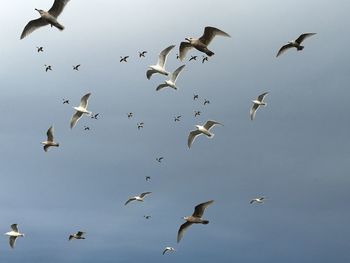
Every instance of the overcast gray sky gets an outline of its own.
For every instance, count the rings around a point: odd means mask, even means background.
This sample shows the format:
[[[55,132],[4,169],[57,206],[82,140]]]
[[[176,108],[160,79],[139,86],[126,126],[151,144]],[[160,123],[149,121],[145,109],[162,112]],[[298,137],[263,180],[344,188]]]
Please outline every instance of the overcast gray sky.
[[[350,231],[347,226],[350,219],[348,204],[350,193],[349,161],[350,155],[348,106],[349,90],[349,19],[350,2],[346,0],[327,1],[323,0],[294,1],[260,0],[180,0],[176,1],[144,0],[112,1],[71,0],[58,20],[67,28],[62,32],[48,26],[38,30],[22,40],[18,40],[26,22],[39,16],[33,8],[50,9],[52,0],[2,1],[0,12],[1,35],[0,54],[0,106],[2,117],[0,132],[1,180],[0,203],[1,217],[0,233],[6,233],[14,222],[27,236],[18,240],[14,251],[9,248],[7,236],[0,239],[0,262],[48,262],[55,263],[84,262],[189,262],[311,262],[349,262]],[[159,51],[170,45],[176,44],[167,61],[167,69],[172,71],[181,64],[176,58],[179,44],[186,37],[200,37],[205,26],[215,26],[229,33],[233,38],[218,37],[209,46],[216,54],[206,63],[184,61],[186,66],[178,80],[178,90],[154,91],[165,78],[156,74],[148,81],[145,75],[148,65],[156,63]],[[194,205],[212,199],[216,202],[204,213],[209,225],[193,225],[178,246],[175,241],[178,228],[184,221],[180,217],[192,214]],[[191,149],[187,148],[187,132],[208,119],[220,120],[225,126],[214,128],[215,137],[211,140],[198,138]],[[82,118],[73,130],[68,127],[73,109],[86,92],[91,92],[89,110],[100,113],[100,119]],[[301,52],[290,50],[277,59],[276,54],[280,46],[304,32],[317,32],[316,36],[305,41],[305,49]],[[268,90],[267,107],[259,110],[253,123],[249,118],[251,99]],[[50,125],[54,125],[56,139],[61,145],[45,153],[40,145]],[[153,191],[144,203],[124,204],[128,197],[145,191]],[[80,230],[87,231],[87,240],[68,242],[68,234]],[[262,205],[249,205],[250,199],[263,194],[269,199]],[[164,246],[174,246],[177,253],[161,256]],[[129,63],[119,64],[119,56],[130,55]],[[145,121],[145,128],[137,131],[136,122]],[[137,58],[140,50],[148,50],[146,58]],[[82,63],[80,72],[73,72],[72,65]],[[45,73],[44,64],[51,64],[54,71]],[[62,98],[70,98],[71,105],[62,105]],[[36,46],[44,46],[44,53],[36,53]],[[194,118],[194,110],[202,110],[202,116]],[[172,118],[177,115],[184,116],[176,124]],[[154,160],[163,155],[165,160],[160,164]],[[211,105],[203,106],[203,99],[210,99]],[[134,117],[129,121],[126,112],[134,112]],[[198,102],[192,99],[194,93],[200,94]],[[187,55],[203,55],[194,50]],[[153,216],[149,221],[142,217],[146,214]],[[145,176],[151,176],[151,182],[145,182]],[[84,125],[90,126],[91,131],[84,131]]]

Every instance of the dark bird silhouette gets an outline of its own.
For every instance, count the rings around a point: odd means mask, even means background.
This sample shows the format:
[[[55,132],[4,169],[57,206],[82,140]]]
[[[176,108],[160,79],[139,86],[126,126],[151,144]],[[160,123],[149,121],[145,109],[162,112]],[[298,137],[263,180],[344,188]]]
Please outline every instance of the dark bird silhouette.
[[[150,219],[152,217],[149,215],[144,215],[145,220],[146,219]]]
[[[292,41],[289,41],[288,44],[285,45],[281,47],[276,56],[277,57],[281,55],[282,53],[291,48],[296,48],[298,52],[299,51],[303,50],[305,48],[301,44],[305,39],[316,34],[317,33],[306,33],[302,34],[296,39]]]
[[[149,176],[145,176],[146,181],[150,181],[151,179],[151,177]]]
[[[143,128],[144,128],[144,122],[139,122],[141,123],[137,123],[137,127],[139,131],[140,129]]]
[[[195,117],[200,116],[201,112],[202,111],[195,111],[195,116],[194,114]]]
[[[97,121],[99,114],[100,113],[98,113],[91,115],[92,120],[93,119],[96,119]]]
[[[146,55],[147,51],[141,51],[143,52],[139,52],[139,57],[142,58],[140,57],[145,57],[145,53]]]
[[[49,70],[52,71],[52,69],[51,65],[44,65],[45,67],[45,71],[48,72]]]
[[[159,157],[155,159],[157,160],[156,161],[160,163],[161,163],[164,158],[165,157]]]
[[[190,61],[195,60],[196,61],[197,60],[197,56],[190,56],[192,57],[188,60]]]
[[[84,126],[84,129],[85,131],[90,130],[90,127],[86,126]]]
[[[198,94],[194,94],[193,99],[194,100],[198,99],[199,97],[199,95]]]
[[[126,60],[130,57],[128,56],[123,56],[125,57],[120,56],[120,62],[129,62]]]
[[[74,66],[73,64],[73,70],[78,71],[79,71],[79,67],[82,65],[80,64]]]
[[[180,115],[175,117],[174,118],[175,123],[176,122],[180,121],[180,118],[183,116]]]
[[[63,104],[69,104],[69,100],[67,99],[63,99]]]
[[[127,116],[129,119],[133,117],[133,113],[131,112],[127,114]]]
[[[42,46],[38,47],[36,47],[37,49],[38,54],[39,52],[43,52],[44,51]]]
[[[71,241],[73,239],[79,240],[81,239],[85,239],[85,237],[83,236],[85,233],[86,232],[78,231],[77,233],[73,234],[72,233],[69,237],[69,241]]]
[[[210,104],[210,101],[206,99],[205,100],[203,104],[203,105]]]
[[[207,56],[203,56],[202,61],[202,65],[206,60],[207,62],[209,57]]]

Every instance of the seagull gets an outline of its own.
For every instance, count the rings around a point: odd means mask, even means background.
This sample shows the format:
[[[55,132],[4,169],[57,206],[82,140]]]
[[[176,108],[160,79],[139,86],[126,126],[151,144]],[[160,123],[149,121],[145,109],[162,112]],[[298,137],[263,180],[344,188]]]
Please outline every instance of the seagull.
[[[205,27],[203,35],[198,39],[192,38],[184,38],[189,42],[181,42],[179,49],[180,58],[181,62],[185,57],[187,52],[192,48],[194,48],[210,56],[214,55],[214,52],[210,51],[207,46],[211,43],[215,36],[219,36],[219,35],[227,37],[230,37],[230,35],[223,31],[214,27]]]
[[[208,61],[208,56],[203,56],[202,60],[202,64],[206,61]]]
[[[78,240],[79,239],[85,239],[85,237],[83,235],[86,233],[81,231],[80,231],[76,232],[78,233],[70,234],[68,239],[69,239],[70,242],[72,239]]]
[[[73,64],[73,70],[78,71],[79,71],[79,67],[82,65],[80,64],[74,66]]]
[[[89,96],[90,98],[91,93],[87,93],[81,98],[80,105],[77,107],[73,107],[76,111],[72,117],[70,123],[71,130],[74,126],[75,126],[79,119],[85,114],[91,115],[92,113],[89,111],[87,111],[88,102]]]
[[[146,55],[147,51],[141,51],[143,52],[139,52],[139,57],[142,58],[140,57],[145,57],[145,53]]]
[[[139,131],[140,129],[143,128],[144,128],[144,122],[139,122],[141,123],[137,123],[137,127]]]
[[[210,104],[210,101],[206,99],[205,100],[203,104],[203,105]]]
[[[31,33],[35,30],[43,26],[50,25],[55,27],[62,31],[64,28],[64,26],[60,24],[57,20],[57,18],[61,13],[63,10],[65,6],[69,1],[70,0],[55,0],[52,6],[49,11],[40,10],[35,8],[36,11],[40,13],[40,18],[33,20],[30,21],[25,27],[21,35],[20,39],[22,39]]]
[[[128,56],[123,56],[125,57],[120,56],[120,62],[129,62],[126,60],[130,57]]]
[[[150,68],[146,73],[147,79],[150,79],[151,77],[154,73],[158,73],[166,76],[170,73],[165,70],[165,67],[167,56],[171,50],[176,46],[174,45],[172,45],[160,52],[159,57],[156,65],[152,65],[148,67]]]
[[[179,67],[171,74],[171,78],[170,79],[165,81],[165,83],[159,85],[156,89],[156,91],[158,91],[166,87],[170,87],[176,90],[177,90],[176,83],[175,85],[176,80],[181,72],[185,66],[186,65],[183,65]]]
[[[302,34],[296,39],[292,41],[289,41],[288,44],[285,45],[281,47],[276,56],[277,57],[281,55],[282,53],[288,49],[293,48],[293,47],[297,49],[297,51],[300,51],[304,49],[304,48],[305,47],[300,44],[307,38],[316,34],[317,33],[305,33],[303,34]]]
[[[84,130],[87,131],[85,130],[90,130],[90,127],[86,126],[84,126]]]
[[[254,120],[256,112],[260,106],[266,106],[267,104],[263,101],[264,97],[269,93],[267,92],[265,92],[258,96],[259,97],[255,100],[252,100],[253,104],[253,105],[250,110],[250,114],[251,120]]]
[[[152,180],[151,179],[151,177],[149,176],[145,176],[146,181]]]
[[[43,148],[45,152],[47,152],[49,147],[53,146],[55,147],[59,147],[59,143],[54,142],[53,130],[53,126],[52,126],[48,129],[47,134],[47,141],[43,141],[42,144],[44,145]]]
[[[258,197],[260,198],[255,198],[250,201],[250,204],[252,204],[256,202],[257,203],[262,204],[264,201],[265,197]]]
[[[175,117],[174,118],[175,123],[176,122],[180,121],[180,118],[183,116],[180,115]]]
[[[176,59],[179,59],[180,57],[178,53],[176,55]]]
[[[51,72],[52,70],[52,66],[50,65],[46,65],[45,63],[44,67],[45,65],[45,70],[46,72],[50,70]]]
[[[126,201],[125,206],[130,202],[133,201],[136,201],[134,200],[142,202],[144,201],[144,197],[149,194],[151,194],[151,192],[145,192],[143,193],[142,193],[138,196],[131,197]]]
[[[146,219],[150,219],[152,217],[149,215],[144,215],[145,220]]]
[[[199,95],[198,94],[194,94],[193,99],[194,100],[198,99],[199,97]]]
[[[38,54],[39,52],[43,52],[44,51],[42,46],[38,47],[36,47],[37,49]]]
[[[210,133],[210,129],[216,125],[216,124],[223,125],[220,123],[212,120],[208,120],[203,126],[199,125],[195,125],[197,128],[197,130],[192,131],[189,133],[188,140],[188,146],[190,149],[193,142],[196,137],[202,134],[206,135],[209,138],[213,138],[214,136],[214,134]]]
[[[69,99],[63,99],[63,104],[69,104]]]
[[[167,251],[174,252],[175,252],[175,249],[172,247],[165,247],[165,248],[162,254],[164,255]]]
[[[197,56],[191,56],[191,59],[190,57],[189,61],[196,60],[197,60]]]
[[[195,117],[200,116],[201,112],[202,111],[195,111]]]
[[[96,119],[97,121],[99,114],[100,113],[98,113],[91,115],[92,120],[93,119]]]
[[[156,161],[160,163],[161,163],[164,158],[165,157],[159,157],[155,159],[157,160]]]
[[[177,240],[178,244],[182,238],[184,233],[187,228],[193,224],[207,224],[210,222],[207,220],[202,219],[202,217],[206,208],[214,202],[215,201],[211,200],[204,203],[202,203],[196,206],[194,210],[194,213],[190,216],[183,217],[184,220],[186,220],[186,222],[180,226],[179,230],[178,231]]]
[[[9,232],[5,233],[5,235],[9,236],[9,243],[11,248],[14,248],[17,237],[24,237],[24,234],[19,232],[18,227],[18,225],[16,224],[12,224],[11,227],[12,230]]]

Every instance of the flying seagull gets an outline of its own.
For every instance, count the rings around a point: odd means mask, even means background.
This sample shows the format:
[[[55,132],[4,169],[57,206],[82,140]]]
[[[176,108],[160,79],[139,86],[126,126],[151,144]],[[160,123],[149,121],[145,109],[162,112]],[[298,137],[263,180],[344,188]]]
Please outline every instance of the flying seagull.
[[[181,117],[183,116],[180,115],[175,117],[174,116],[174,120],[175,122],[179,122]]]
[[[167,75],[170,73],[165,70],[165,67],[167,56],[171,50],[175,47],[175,45],[171,45],[163,50],[159,55],[158,60],[156,65],[152,65],[148,67],[150,68],[146,73],[147,79],[150,79],[153,74],[157,73],[168,76]]]
[[[171,75],[170,79],[165,81],[165,83],[159,85],[156,89],[156,91],[158,91],[166,87],[170,87],[176,90],[177,90],[176,84],[175,83],[180,73],[183,69],[185,66],[186,65],[181,65],[183,66],[178,67]]]
[[[202,111],[195,111],[195,117],[200,116],[201,112]]]
[[[54,142],[53,130],[53,126],[52,126],[48,129],[47,134],[47,141],[43,141],[42,144],[44,145],[43,148],[45,152],[47,152],[49,147],[53,146],[55,147],[59,147],[59,143]]]
[[[88,126],[84,126],[84,130],[86,131],[89,130],[90,132],[90,127]]]
[[[146,219],[150,219],[152,217],[149,215],[144,215],[145,220]]]
[[[63,99],[63,104],[69,104],[69,99]]]
[[[305,34],[301,34],[297,39],[287,42],[289,43],[281,47],[276,56],[277,57],[279,56],[288,49],[292,48],[296,48],[298,52],[304,49],[304,48],[305,47],[300,44],[307,38],[316,34],[317,33],[303,33]]]
[[[208,120],[203,126],[199,125],[195,125],[197,128],[197,130],[192,131],[189,133],[188,140],[188,147],[191,148],[191,146],[196,137],[202,134],[206,135],[209,138],[213,138],[214,136],[214,134],[210,133],[210,129],[216,125],[216,124],[223,125],[220,123],[212,120]]]
[[[126,201],[125,206],[130,202],[133,201],[136,201],[134,200],[142,202],[144,201],[144,197],[149,194],[151,194],[151,192],[145,192],[143,193],[142,193],[138,196],[131,197]]]
[[[85,239],[85,237],[83,235],[86,233],[81,231],[80,231],[76,232],[78,233],[70,234],[68,239],[69,239],[70,242],[72,239],[78,240],[79,239]]]
[[[37,49],[38,54],[39,52],[43,52],[44,51],[42,46],[38,47],[36,47]]]
[[[48,72],[49,70],[52,71],[52,66],[50,65],[46,65],[45,63],[44,67],[45,65],[45,71]]]
[[[130,57],[128,56],[123,56],[125,57],[120,56],[120,62],[129,62],[126,60]]]
[[[82,65],[80,64],[74,66],[73,64],[73,70],[78,71],[79,71],[79,67]]]
[[[139,131],[140,129],[143,128],[144,128],[144,122],[139,122],[141,123],[137,123],[137,127]]]
[[[256,202],[257,203],[262,204],[264,201],[265,197],[258,197],[260,198],[255,198],[250,201],[250,204],[252,204]]]
[[[205,100],[203,104],[203,105],[210,104],[210,101],[206,99]]]
[[[194,48],[210,56],[214,55],[214,52],[210,51],[208,48],[208,46],[214,38],[216,36],[221,36],[230,37],[230,35],[223,31],[214,27],[205,27],[203,35],[198,39],[192,38],[184,38],[189,42],[181,42],[179,49],[180,58],[181,62],[185,57],[187,52],[192,48]]]
[[[145,180],[147,181],[151,180],[151,176],[145,176]]]
[[[89,111],[87,111],[88,102],[89,96],[90,98],[91,93],[88,93],[82,97],[80,103],[81,104],[77,107],[73,107],[76,111],[72,117],[70,123],[71,130],[74,126],[75,126],[79,119],[85,114],[91,115],[92,113]]]
[[[259,97],[255,100],[252,100],[253,104],[253,105],[250,110],[250,114],[251,120],[254,120],[256,112],[260,106],[266,106],[267,104],[263,101],[264,97],[269,93],[267,92],[265,92],[258,96]]]
[[[196,61],[197,60],[197,56],[190,56],[192,57],[188,60],[190,61],[195,60]]]
[[[91,115],[92,120],[93,119],[96,119],[97,121],[99,114],[100,113],[98,113]]]
[[[59,29],[59,30],[63,30],[64,26],[60,24],[57,20],[57,18],[61,13],[63,10],[65,6],[69,1],[70,0],[55,0],[52,7],[51,7],[49,11],[40,10],[35,8],[36,11],[40,13],[40,18],[33,20],[30,21],[25,27],[21,35],[20,39],[22,39],[37,29],[43,26],[50,25],[55,27]]]
[[[199,95],[198,94],[194,94],[193,99],[194,100],[198,99],[199,97]]]
[[[171,252],[175,252],[175,249],[172,247],[165,247],[165,249],[164,249],[162,254],[164,255],[167,251]]]
[[[206,61],[208,61],[208,56],[203,56],[202,60],[202,64]]]
[[[146,55],[147,51],[141,51],[143,52],[139,52],[139,57],[142,58],[140,57],[145,57],[145,53]]]
[[[5,235],[9,236],[9,243],[11,248],[14,248],[15,244],[17,238],[21,236],[22,237],[24,237],[24,234],[19,232],[18,227],[18,225],[16,224],[12,224],[11,227],[12,230],[9,232],[5,233]]]
[[[156,161],[160,163],[161,163],[164,158],[165,157],[159,157],[155,159],[157,160]]]
[[[127,115],[129,119],[133,117],[133,113],[131,112],[130,111]]]
[[[183,236],[186,229],[193,224],[207,224],[210,222],[207,220],[202,219],[202,217],[206,208],[214,202],[215,201],[211,200],[204,203],[202,203],[196,206],[194,210],[194,213],[190,216],[183,217],[184,220],[186,220],[186,222],[180,226],[179,231],[178,229],[177,242],[179,243]]]

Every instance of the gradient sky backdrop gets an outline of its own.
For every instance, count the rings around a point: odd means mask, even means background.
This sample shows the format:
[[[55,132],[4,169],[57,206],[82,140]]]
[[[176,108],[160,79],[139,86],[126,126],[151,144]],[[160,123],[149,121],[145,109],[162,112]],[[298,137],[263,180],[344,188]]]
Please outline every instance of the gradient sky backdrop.
[[[0,106],[2,118],[0,131],[1,181],[0,201],[1,213],[0,233],[6,233],[14,222],[27,236],[18,240],[14,251],[9,248],[7,236],[0,237],[0,262],[102,263],[143,261],[148,262],[238,262],[243,263],[350,262],[350,238],[348,200],[350,196],[349,160],[350,156],[348,102],[350,96],[349,85],[349,16],[350,2],[346,0],[329,1],[223,0],[162,1],[158,0],[99,1],[71,0],[58,20],[67,28],[62,32],[50,27],[42,28],[20,41],[19,37],[26,23],[39,16],[33,8],[48,9],[53,5],[51,0],[3,0],[0,11],[1,36],[0,61]],[[216,53],[206,64],[188,62],[178,81],[178,91],[171,90],[155,91],[156,86],[166,79],[156,74],[148,81],[145,75],[148,65],[156,63],[159,51],[172,44],[177,45],[168,58],[167,69],[172,71],[181,64],[176,58],[179,43],[186,37],[199,37],[207,25],[217,27],[231,34],[232,38],[216,38],[209,47]],[[204,214],[211,223],[205,226],[195,225],[188,230],[178,246],[175,241],[178,228],[184,221],[180,217],[192,214],[194,205],[211,199],[216,201]],[[215,137],[211,140],[198,138],[191,149],[187,148],[187,132],[208,119],[220,120],[225,126],[214,128]],[[92,91],[88,109],[101,115],[99,121],[83,117],[73,130],[69,129],[70,117],[81,96]],[[316,36],[305,41],[305,48],[302,52],[290,51],[275,59],[279,47],[304,32],[318,32]],[[250,101],[264,91],[271,93],[266,98],[268,106],[258,111],[255,122],[249,120]],[[44,153],[41,144],[50,125],[55,126],[55,137],[61,146]],[[124,208],[127,197],[152,190],[144,203],[132,203]],[[86,241],[67,242],[68,235],[78,230],[87,231]],[[262,195],[268,199],[264,205],[249,205],[250,199]],[[175,246],[177,253],[161,256],[164,246]],[[119,64],[119,56],[130,55],[128,64]],[[137,58],[140,50],[148,50],[146,59]],[[54,71],[45,73],[43,64],[51,64]],[[72,65],[82,63],[80,72],[73,72]],[[145,128],[138,132],[136,124],[145,121]],[[35,46],[44,46],[44,53],[37,54]],[[71,105],[62,105],[62,98],[70,98]],[[162,165],[154,161],[158,156],[165,156]],[[194,118],[194,110],[202,110],[202,116]],[[173,119],[177,115],[183,115],[181,122],[175,123]],[[134,118],[128,120],[126,112],[134,112]],[[198,102],[192,99],[194,92],[200,95]],[[209,99],[211,104],[203,107],[203,99]],[[153,216],[149,221],[142,217],[146,214]],[[153,177],[149,183],[144,180],[147,175]],[[92,131],[84,131],[84,125],[90,126]]]

